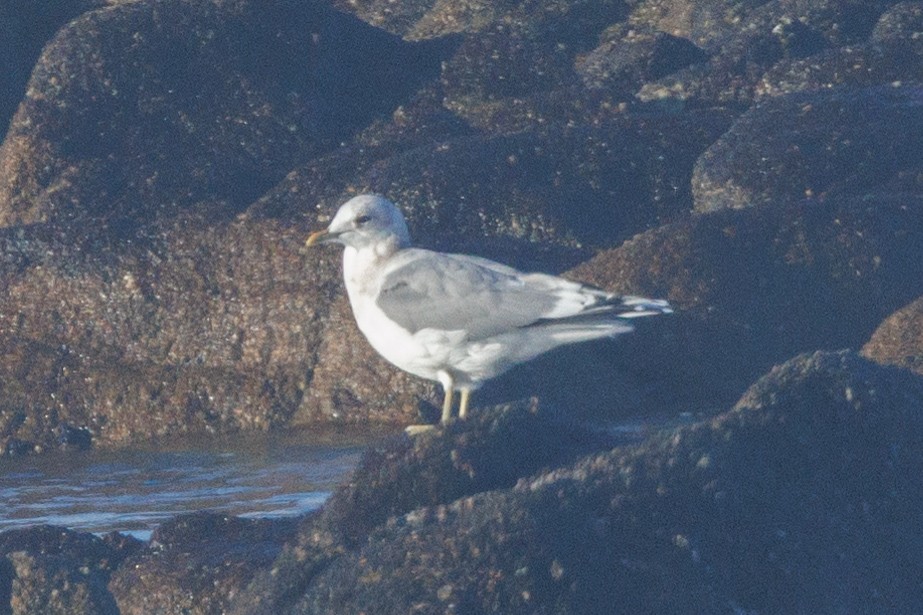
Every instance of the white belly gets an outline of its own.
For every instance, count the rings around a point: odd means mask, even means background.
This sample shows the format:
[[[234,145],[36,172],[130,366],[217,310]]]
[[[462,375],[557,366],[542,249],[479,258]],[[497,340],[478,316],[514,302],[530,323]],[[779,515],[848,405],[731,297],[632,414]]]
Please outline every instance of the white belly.
[[[352,305],[358,326],[374,349],[384,358],[399,368],[419,377],[440,382],[439,372],[445,372],[451,375],[456,385],[476,389],[485,381],[503,372],[508,367],[503,360],[505,353],[502,343],[489,341],[468,342],[465,332],[424,329],[412,334],[389,320],[377,306],[369,302],[359,307]]]
[[[388,318],[375,302],[378,292],[376,282],[379,278],[374,273],[380,263],[375,254],[355,252],[347,248],[344,258],[345,281],[353,312],[359,328],[372,346],[382,357],[401,369],[422,378],[441,382],[440,372],[449,373],[456,385],[472,389],[509,368],[504,358],[506,355],[504,345],[497,340],[468,341],[465,331],[426,329],[411,333]]]

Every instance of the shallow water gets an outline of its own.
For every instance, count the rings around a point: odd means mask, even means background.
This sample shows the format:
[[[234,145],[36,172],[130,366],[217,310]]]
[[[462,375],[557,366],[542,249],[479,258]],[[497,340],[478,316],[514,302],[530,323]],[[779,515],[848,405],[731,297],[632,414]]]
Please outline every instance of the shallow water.
[[[315,510],[328,498],[335,485],[354,468],[371,437],[366,434],[317,434],[305,432],[178,440],[167,448],[55,453],[0,461],[0,531],[45,523],[98,533],[120,531],[146,540],[157,525],[179,513],[207,510],[248,517],[294,516]]]

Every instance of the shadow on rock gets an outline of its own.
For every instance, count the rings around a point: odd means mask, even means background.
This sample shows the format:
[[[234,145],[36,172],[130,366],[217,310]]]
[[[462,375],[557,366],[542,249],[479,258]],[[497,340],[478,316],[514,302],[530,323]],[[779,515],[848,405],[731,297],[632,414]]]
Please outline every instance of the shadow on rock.
[[[462,497],[496,489],[509,489],[521,477],[569,462],[591,451],[611,447],[618,440],[613,436],[595,432],[556,417],[549,409],[522,402],[474,413],[467,421],[453,423],[444,429],[412,438],[402,435],[383,442],[366,453],[352,477],[341,485],[318,515],[308,518],[303,524],[296,541],[288,546],[270,571],[258,576],[235,608],[238,613],[274,613],[304,592],[311,578],[340,556],[363,545],[370,534],[392,526],[402,515],[445,505]]]
[[[0,612],[14,615],[36,613],[79,615],[117,615],[119,611],[114,598],[107,586],[111,575],[123,561],[141,548],[141,543],[135,539],[114,533],[101,537],[53,526],[43,525],[20,530],[11,530],[0,534]]]
[[[616,360],[649,376],[647,403],[684,410],[703,406],[720,407],[733,402],[753,380],[774,364],[801,352],[861,346],[885,317],[923,292],[923,244],[917,239],[923,231],[923,207],[916,193],[780,203],[775,206],[697,215],[638,236],[614,250],[604,252],[574,270],[574,276],[622,293],[645,287],[656,296],[668,296],[677,307],[677,313],[652,327],[656,334],[627,336],[620,340]]]
[[[156,613],[178,613],[201,614],[225,612],[229,602],[250,580],[256,571],[268,566],[278,555],[285,541],[291,538],[296,527],[295,520],[246,519],[205,512],[201,512],[177,517],[161,526],[154,532],[148,545],[134,554],[112,577],[110,588],[117,601],[120,615]]]
[[[310,613],[332,612],[583,613],[689,612],[722,613],[731,608],[757,612],[912,611],[923,596],[919,582],[923,484],[923,381],[909,372],[874,365],[849,352],[805,354],[773,370],[754,385],[732,410],[709,421],[652,436],[641,443],[586,457],[570,465],[519,480],[514,487],[485,491],[445,504],[424,507],[390,519],[356,546],[311,568],[298,585],[269,591],[270,579],[292,579],[306,560],[304,544],[317,526],[306,526],[294,547],[248,590],[250,602],[238,604],[239,612]],[[441,468],[428,463],[451,486],[460,468],[444,462]],[[280,600],[260,610],[251,599],[268,593]],[[411,488],[420,482],[402,479],[395,488]],[[382,481],[388,480],[390,463],[382,463]]]

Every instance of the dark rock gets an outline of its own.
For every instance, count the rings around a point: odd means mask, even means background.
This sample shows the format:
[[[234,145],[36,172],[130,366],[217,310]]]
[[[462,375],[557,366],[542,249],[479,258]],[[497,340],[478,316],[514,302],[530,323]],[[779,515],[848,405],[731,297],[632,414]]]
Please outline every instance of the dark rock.
[[[702,7],[694,6],[685,8],[693,24],[702,24],[701,34],[694,34],[689,37],[712,54],[708,64],[696,65],[645,85],[638,94],[643,101],[661,101],[676,100],[697,105],[720,103],[735,103],[749,105],[754,99],[757,85],[763,73],[781,60],[792,61],[819,53],[825,48],[863,42],[870,33],[878,18],[894,1],[863,2],[858,0],[774,0],[764,3],[728,2],[708,2]],[[673,11],[682,14],[683,8],[673,7]]]
[[[129,559],[112,577],[110,588],[121,614],[176,613],[200,614],[225,612],[229,602],[251,579],[255,571],[270,564],[279,554],[283,543],[293,536],[295,520],[278,520],[244,519],[203,512],[177,517],[156,529],[148,546]]]
[[[111,535],[103,539],[93,535],[51,526],[38,526],[31,528],[0,533],[0,566],[0,609],[13,614],[54,613],[66,614],[109,615],[119,612],[107,586],[111,573],[141,545],[137,540],[121,535]],[[9,574],[8,580],[4,580],[4,574]]]
[[[391,196],[405,209],[418,237],[432,237],[454,249],[472,251],[476,246],[461,243],[467,237],[499,237],[542,245],[552,244],[597,246],[617,244],[625,238],[686,211],[689,203],[688,180],[692,158],[728,126],[730,115],[719,110],[680,116],[663,114],[615,117],[596,125],[556,126],[504,136],[461,138],[387,159],[367,170],[362,186]]]
[[[603,448],[614,441],[555,417],[554,411],[536,404],[519,403],[475,412],[469,420],[455,422],[439,432],[411,438],[404,436],[390,439],[368,450],[352,476],[337,489],[324,507],[317,521],[318,525],[341,535],[348,546],[361,545],[370,532],[388,519],[422,507],[449,503],[464,496],[494,489],[511,487],[519,477],[567,462],[592,450]]]
[[[923,244],[917,240],[923,230],[923,201],[915,194],[799,202],[767,207],[700,215],[642,234],[615,250],[604,252],[572,271],[573,276],[616,291],[670,297],[678,312],[647,330],[624,338],[608,353],[618,372],[639,373],[635,381],[648,383],[641,401],[646,407],[684,409],[729,403],[762,372],[798,352],[861,346],[885,317],[923,292]],[[581,388],[591,397],[610,400],[618,391],[602,379],[592,395],[588,383]]]
[[[889,2],[860,2],[856,0],[775,0],[754,2],[747,0],[702,0],[688,1],[666,0],[648,0],[634,6],[629,22],[655,28],[689,40],[711,54],[722,54],[732,47],[741,47],[740,42],[758,31],[768,33],[778,28],[774,34],[790,52],[805,53],[804,43],[810,41],[813,50],[818,35],[832,44],[848,44],[861,40],[872,26],[876,17],[888,6]]]
[[[694,158],[730,124],[732,114],[717,109],[680,116],[664,114],[613,117],[596,125],[554,126],[509,135],[460,137],[393,155],[367,166],[353,182],[352,190],[385,193],[403,208],[418,244],[459,251],[473,251],[486,243],[506,246],[505,254],[495,253],[494,257],[517,260],[522,267],[541,260],[539,251],[555,245],[572,249],[581,245],[612,245],[644,229],[685,212],[689,206],[688,179]],[[314,173],[284,184],[284,190],[302,194],[311,192]],[[532,254],[509,248],[519,242]],[[327,204],[333,212],[343,196]],[[543,266],[562,266],[552,260]]]
[[[806,93],[767,100],[742,115],[727,133],[707,150],[697,162],[692,181],[696,211],[761,206],[808,197],[824,198],[835,195],[863,194],[887,184],[899,171],[916,167],[923,144],[923,90],[919,85],[860,89],[845,88],[826,93]]]
[[[91,217],[123,234],[159,215],[171,215],[202,200],[223,200],[228,214],[239,210],[277,181],[298,162],[324,151],[406,97],[423,79],[435,76],[439,58],[317,3],[247,2],[227,4],[173,0],[145,0],[88,12],[62,29],[45,49],[31,77],[28,90],[0,152],[4,162],[0,171],[0,223],[10,224]],[[375,91],[375,96],[359,96],[361,91]],[[363,45],[348,43],[358,37]]]
[[[118,615],[119,611],[106,586],[107,575],[85,569],[75,569],[71,562],[58,556],[34,555],[24,552],[14,552],[7,555],[15,576],[11,586],[10,606],[12,615],[40,613],[51,615]]]
[[[446,94],[445,106],[478,128],[492,133],[511,132],[541,125],[549,120],[566,121],[588,116],[618,103],[611,98],[595,96],[586,92],[574,68],[575,59],[598,45],[600,35],[608,26],[622,22],[627,15],[627,6],[619,0],[599,2],[544,0],[537,4],[517,4],[490,16],[491,20],[468,31],[461,45],[443,67],[441,82]]]
[[[753,386],[732,411],[705,422],[653,436],[638,445],[618,448],[518,482],[514,488],[484,492],[446,505],[421,508],[389,522],[358,549],[336,557],[266,613],[352,612],[403,613],[409,612],[602,613],[645,611],[719,613],[729,606],[756,612],[826,612],[847,605],[859,611],[912,610],[923,595],[916,573],[921,564],[919,499],[923,494],[923,381],[907,372],[875,366],[851,353],[820,353],[798,357],[776,369]]]
[[[501,119],[503,110],[531,96],[576,85],[577,77],[573,65],[575,51],[550,38],[532,38],[504,29],[468,36],[443,69],[441,80],[446,96],[445,104],[451,110],[482,130],[512,132],[524,126]]]
[[[585,84],[591,88],[607,88],[618,93],[633,94],[644,82],[665,76],[689,65],[703,62],[706,58],[705,53],[687,40],[656,30],[634,28],[626,24],[619,24],[605,31],[600,45],[590,52],[577,58],[576,69]]]
[[[871,40],[881,42],[893,40],[899,40],[912,41],[923,45],[923,2],[898,2],[882,14],[871,34]]]
[[[66,423],[61,423],[58,428],[58,441],[61,446],[69,449],[82,450],[88,450],[92,445],[92,435],[90,431],[87,427],[74,427]]]
[[[923,71],[923,44],[916,47],[903,41],[895,41],[884,44],[873,44],[854,47],[842,47],[804,59],[779,62],[761,78],[755,92],[758,99],[804,91],[827,91],[841,86],[864,87],[879,85],[898,85],[905,82],[918,81]]]
[[[348,550],[361,548],[369,534],[394,523],[396,518],[416,509],[447,504],[459,498],[481,492],[513,486],[519,477],[568,462],[590,451],[608,447],[627,438],[591,431],[557,415],[554,411],[533,401],[479,411],[467,420],[412,439],[403,435],[386,440],[368,450],[351,478],[339,487],[321,511],[302,524],[296,541],[288,545],[271,569],[260,574],[234,605],[234,613],[279,613],[290,600],[304,592],[312,577]]]
[[[415,38],[409,34],[413,29],[414,25],[436,4],[435,0],[428,0],[417,2],[406,2],[396,3],[385,0],[371,0],[359,3],[348,0],[333,0],[332,5],[342,12],[353,14],[365,22],[406,39]]]
[[[44,45],[59,28],[82,13],[104,5],[106,0],[64,0],[50,3],[25,0],[10,0],[0,4],[0,56],[4,62],[4,69],[0,77],[0,134],[5,134],[9,121],[23,97],[29,76]]]
[[[294,169],[280,182],[247,209],[245,216],[254,219],[271,218],[284,221],[306,219],[306,204],[319,209],[335,211],[346,194],[356,190],[355,181],[365,175],[375,175],[372,166],[419,148],[426,148],[462,137],[470,137],[476,133],[466,124],[442,105],[443,94],[440,87],[434,85],[417,93],[410,101],[394,110],[390,117],[377,120],[356,136],[354,141]]]
[[[3,438],[3,446],[2,450],[4,456],[16,457],[26,455],[34,451],[35,447],[34,443],[7,436]],[[7,431],[6,427],[3,431]]]
[[[662,78],[647,83],[638,91],[638,98],[645,102],[682,101],[691,105],[734,104],[749,105],[754,98],[755,85],[766,70],[784,58],[800,57],[817,51],[824,46],[818,34],[812,38],[810,33],[801,33],[797,39],[790,33],[792,21],[786,19],[775,25],[765,24],[765,28],[748,31],[727,44],[706,63],[695,64]]]
[[[626,3],[619,0],[594,1],[580,0],[543,0],[525,3],[515,0],[502,0],[488,3],[468,0],[446,2],[431,0],[397,3],[386,0],[370,0],[360,3],[343,0],[334,0],[334,5],[341,10],[355,14],[367,22],[402,36],[407,40],[421,40],[461,33],[467,34],[489,32],[498,28],[512,28],[515,32],[537,38],[549,36],[570,42],[584,41],[610,24],[623,19],[627,13]]]
[[[688,2],[673,0],[647,0],[634,6],[627,22],[663,31],[689,40],[699,47],[713,53],[719,49],[721,43],[727,40],[739,31],[741,24],[750,12],[762,4],[745,0],[697,0]]]
[[[875,331],[862,349],[862,355],[879,363],[899,366],[923,374],[923,296],[887,317]]]
[[[558,45],[556,41],[543,38],[536,39],[505,30],[468,36],[442,71],[442,80],[449,102],[471,98],[486,101],[515,97],[523,97],[536,92],[552,90],[567,84],[576,77],[572,67],[573,51]]]
[[[0,533],[0,554],[4,555],[18,551],[41,555],[55,555],[74,560],[77,566],[97,567],[110,571],[115,569],[123,559],[136,550],[139,544],[137,540],[121,535],[113,536],[103,539],[92,534],[49,525],[42,525],[29,528],[10,530]]]

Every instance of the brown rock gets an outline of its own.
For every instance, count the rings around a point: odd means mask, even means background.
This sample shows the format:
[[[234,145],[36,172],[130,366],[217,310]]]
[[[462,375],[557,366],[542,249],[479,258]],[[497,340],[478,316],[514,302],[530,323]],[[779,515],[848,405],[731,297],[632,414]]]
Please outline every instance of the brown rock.
[[[1,400],[3,436],[49,446],[60,423],[89,430],[97,443],[105,445],[193,430],[229,431],[270,427],[287,421],[297,409],[312,368],[328,303],[322,288],[335,283],[336,273],[300,253],[305,233],[267,220],[201,228],[201,219],[187,216],[139,250],[118,251],[109,243],[68,244],[59,239],[8,231],[6,290],[0,303],[6,351],[0,369],[7,383]]]
[[[142,0],[88,12],[61,29],[42,53],[0,153],[0,225],[92,218],[122,234],[158,216],[169,216],[202,200],[223,201],[227,212],[237,212],[282,177],[296,163],[328,149],[380,113],[390,109],[438,66],[433,57],[357,20],[314,3],[296,5],[282,1],[223,3]],[[359,87],[376,91],[376,96],[355,96]],[[363,46],[353,46],[348,41],[361,38]]]
[[[760,372],[798,352],[819,348],[860,347],[885,316],[919,294],[923,244],[916,239],[923,230],[923,210],[919,196],[895,196],[821,202],[810,201],[698,216],[642,234],[615,250],[604,252],[572,271],[574,276],[616,291],[668,297],[678,308],[667,333],[623,338],[623,353],[633,361],[632,369],[645,369],[658,384],[650,386],[651,396],[675,407],[692,407],[735,398]]]
[[[279,553],[283,543],[291,537],[295,527],[294,520],[270,520],[243,519],[207,513],[197,513],[177,517],[155,531],[148,546],[127,561],[113,574],[110,587],[121,615],[145,615],[151,613],[186,613],[190,615],[202,615],[226,612],[228,604],[251,579],[255,571],[273,561]]]
[[[804,354],[778,367],[757,381],[733,409],[710,420],[655,434],[640,443],[590,455],[575,462],[524,478],[513,487],[482,492],[444,505],[423,507],[393,518],[353,548],[327,558],[322,566],[306,553],[301,565],[290,551],[248,591],[260,589],[278,600],[240,613],[408,612],[597,613],[676,612],[723,613],[730,604],[756,612],[825,612],[847,603],[861,611],[912,610],[922,597],[917,572],[921,564],[919,499],[923,493],[923,425],[919,409],[923,394],[921,379],[905,371],[877,366],[849,352]],[[450,475],[455,471],[441,446],[433,446],[434,460],[420,469]],[[320,533],[306,527],[302,540],[317,540]],[[506,448],[511,461],[529,450]],[[284,587],[284,591],[267,589],[271,578]],[[407,479],[397,483],[410,490],[419,483]]]
[[[923,296],[887,317],[875,331],[862,349],[862,354],[869,359],[885,364],[895,365],[923,373]]]
[[[696,211],[703,212],[729,207],[734,208],[770,205],[795,199],[841,195],[860,195],[882,188],[901,172],[917,168],[915,153],[923,146],[923,102],[919,85],[844,88],[822,93],[808,92],[769,99],[746,111],[725,134],[705,151],[696,164],[692,182]]]
[[[141,546],[137,540],[117,534],[111,534],[101,538],[88,533],[77,532],[57,527],[44,525],[0,533],[0,609],[13,614],[114,615],[119,612],[114,600],[107,587],[110,575],[123,561]]]

